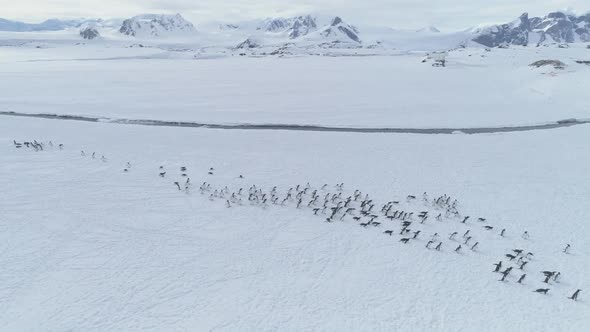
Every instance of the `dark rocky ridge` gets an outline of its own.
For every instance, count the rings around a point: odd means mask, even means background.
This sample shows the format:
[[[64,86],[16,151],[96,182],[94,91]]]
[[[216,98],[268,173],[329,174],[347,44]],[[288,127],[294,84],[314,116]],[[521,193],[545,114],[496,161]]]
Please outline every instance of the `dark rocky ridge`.
[[[529,18],[528,13],[522,14],[517,21],[505,24],[492,26],[482,30],[477,37],[472,40],[488,47],[495,47],[503,45],[518,45],[527,46],[533,41],[539,44],[548,42],[563,43],[572,43],[577,41],[590,42],[590,14],[588,14],[578,17],[560,12],[553,12],[544,17],[537,17]]]

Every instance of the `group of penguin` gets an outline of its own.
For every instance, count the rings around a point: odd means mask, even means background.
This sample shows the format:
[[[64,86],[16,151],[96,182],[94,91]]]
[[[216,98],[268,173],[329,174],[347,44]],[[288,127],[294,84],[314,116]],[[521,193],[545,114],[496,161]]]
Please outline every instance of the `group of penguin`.
[[[422,228],[431,219],[440,222],[454,220],[462,224],[467,224],[471,217],[461,215],[458,210],[459,202],[446,194],[431,200],[426,192],[422,195],[423,207],[428,207],[423,211],[409,211],[401,207],[403,202],[393,200],[381,205],[380,209],[376,208],[377,204],[369,195],[356,189],[349,195],[344,194],[344,182],[331,186],[325,184],[318,188],[314,188],[309,184],[290,187],[285,193],[281,194],[276,186],[266,192],[257,186],[241,187],[236,190],[231,190],[226,186],[220,189],[215,188],[205,180],[197,190],[203,195],[207,195],[210,201],[218,199],[224,200],[227,208],[246,204],[266,208],[272,205],[281,206],[291,205],[298,209],[308,209],[316,216],[323,216],[325,223],[351,220],[363,228],[383,226],[384,220],[399,223],[399,232],[389,228],[382,233],[391,237],[395,232],[401,237],[399,241],[405,245],[417,239],[423,232]],[[498,262],[492,272],[502,274],[500,281],[505,282],[515,268],[523,272],[516,283],[522,284],[526,277],[525,268],[532,262],[534,254],[521,249],[513,249],[506,257],[510,263]],[[448,239],[458,244],[453,251],[459,253],[464,250],[476,251],[481,242],[475,240],[469,228],[458,240],[459,233],[455,231],[449,234]],[[181,166],[179,176],[183,179],[172,182],[179,191],[191,193],[193,186],[186,166]],[[23,147],[41,151],[48,146],[63,149],[63,144],[44,143],[34,140],[20,143],[13,141],[14,146],[19,149]],[[441,251],[443,243],[439,234],[435,233],[429,236],[425,247],[429,250]],[[558,282],[561,275],[559,271],[542,271],[544,278],[543,282],[547,284],[551,281]],[[491,231],[495,228],[488,224],[486,218],[476,218],[485,231]],[[405,200],[405,204],[416,207],[418,198],[414,195],[408,195]],[[168,171],[160,165],[157,174],[160,178],[167,178]],[[582,289],[578,289],[568,298],[576,302]],[[549,293],[550,288],[540,288],[533,291],[544,294]],[[131,163],[127,162],[122,172],[127,173],[131,170]],[[214,176],[215,169],[211,167],[207,172],[207,176]],[[562,252],[568,254],[571,247],[569,243]],[[522,235],[522,239],[528,239],[529,235],[526,230]],[[504,237],[506,229],[501,229],[499,236]],[[97,154],[92,152],[91,158],[96,160]],[[99,158],[104,162],[108,162],[104,155]],[[86,156],[86,152],[81,150],[81,156]],[[502,270],[508,263],[514,264]],[[245,179],[242,174],[236,178]],[[430,209],[436,212],[432,215]]]
[[[241,206],[246,202],[250,205],[265,208],[273,205],[280,206],[290,205],[297,209],[306,209],[312,211],[314,216],[323,216],[325,223],[333,223],[337,221],[353,221],[363,228],[372,227],[381,227],[384,223],[383,219],[399,222],[399,232],[390,229],[384,230],[383,234],[390,236],[397,234],[401,237],[399,241],[405,245],[416,239],[424,232],[417,227],[423,227],[431,217],[438,222],[453,220],[462,224],[467,224],[471,217],[461,215],[458,210],[459,202],[446,194],[431,200],[426,192],[422,194],[423,205],[436,211],[433,215],[430,211],[409,211],[402,209],[400,201],[389,201],[376,210],[377,203],[368,195],[357,189],[349,195],[344,195],[344,182],[330,187],[327,183],[318,188],[314,188],[308,183],[304,185],[299,184],[291,187],[282,195],[276,185],[267,192],[255,185],[231,191],[227,186],[219,189],[204,181],[198,188],[200,193],[207,196],[212,201],[218,199],[225,200],[226,207]],[[457,244],[453,251],[459,253],[464,250],[477,251],[480,242],[475,240],[475,236],[469,229],[461,235],[456,231],[449,234],[447,239]],[[516,264],[517,269],[523,272],[533,259],[534,254],[520,249],[515,249],[505,257]],[[434,233],[429,237],[425,247],[430,250],[441,251],[443,244],[440,234]],[[503,270],[501,260],[493,271],[502,275],[500,280],[505,282],[515,267],[510,266]],[[546,283],[551,279],[557,283],[562,273],[555,271],[543,271]],[[487,223],[487,218],[473,218],[484,230],[491,233],[495,228]],[[191,187],[189,178],[182,188],[178,181],[174,182],[178,190],[184,190],[189,194]],[[407,195],[405,204],[411,204],[418,199],[415,195]],[[576,301],[582,289],[578,289],[568,298]],[[549,289],[540,288],[533,291],[538,293],[547,294]],[[497,235],[504,238],[507,230],[503,227]],[[525,272],[518,279],[517,283],[522,284],[526,277]],[[181,167],[182,176],[187,178],[186,167]],[[530,236],[528,231],[524,231],[522,238],[527,240]],[[569,243],[563,253],[567,253],[571,247]],[[214,168],[210,168],[208,174],[213,175]]]
[[[13,144],[15,148],[20,149],[22,148],[31,149],[37,152],[42,151],[43,151],[48,148],[54,148],[56,147],[63,151],[63,144],[54,144],[51,140],[48,142],[38,142],[37,140],[18,142],[15,140],[13,140]]]
[[[511,252],[504,255],[508,259],[508,263],[504,263],[501,259],[498,263],[493,264],[495,267],[493,271],[494,273],[498,273],[502,275],[501,279],[498,280],[505,283],[515,267],[522,272],[518,278],[517,283],[522,285],[527,275],[525,267],[532,263],[534,258],[534,254],[519,248],[517,249],[512,249]],[[561,276],[561,272],[557,271],[550,271],[546,270],[540,272],[543,276],[543,280],[542,282],[549,285],[552,282],[559,283]],[[572,295],[566,298],[577,301],[579,295],[582,290],[577,288]],[[537,288],[533,292],[544,294],[546,295],[550,290],[550,288]],[[562,252],[567,255],[571,247],[568,243]],[[529,235],[527,231],[522,234],[523,239],[528,239]],[[510,264],[511,262],[513,266],[508,266],[503,272],[502,267]]]

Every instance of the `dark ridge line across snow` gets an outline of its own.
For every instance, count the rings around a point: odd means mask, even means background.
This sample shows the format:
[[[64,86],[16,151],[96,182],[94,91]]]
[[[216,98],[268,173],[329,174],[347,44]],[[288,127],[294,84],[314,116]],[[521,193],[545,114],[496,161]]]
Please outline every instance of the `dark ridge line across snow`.
[[[192,122],[166,121],[154,120],[130,119],[117,119],[101,117],[78,116],[74,115],[42,114],[20,113],[14,112],[0,111],[0,115],[20,117],[27,117],[58,120],[65,120],[133,125],[152,126],[196,128],[219,129],[256,130],[277,130],[300,131],[327,132],[360,133],[393,133],[416,134],[453,134],[457,133],[472,134],[502,133],[553,129],[585,124],[590,124],[590,119],[567,119],[543,124],[497,127],[465,128],[365,128],[343,127],[333,127],[310,125],[268,124],[207,124]]]

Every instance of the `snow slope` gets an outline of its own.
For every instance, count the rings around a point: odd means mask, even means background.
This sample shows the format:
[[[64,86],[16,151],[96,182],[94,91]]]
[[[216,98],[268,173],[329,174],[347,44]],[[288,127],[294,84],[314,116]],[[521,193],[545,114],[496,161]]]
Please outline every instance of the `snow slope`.
[[[344,330],[383,331],[587,331],[590,326],[587,293],[590,268],[587,219],[590,182],[586,159],[590,132],[588,125],[540,132],[467,136],[360,134],[235,131],[143,127],[0,117],[0,262],[0,325],[7,331],[63,331],[67,330],[182,331],[340,331]],[[333,223],[324,222],[325,216],[315,216],[309,207],[295,208],[295,202],[265,208],[245,202],[227,209],[225,200],[199,193],[198,186],[205,180],[215,188],[230,187],[232,191],[255,184],[268,193],[274,185],[282,195],[297,184],[309,183],[322,192],[339,193],[333,184],[344,182],[344,198],[358,188],[379,204],[395,199],[405,211],[437,210],[420,202],[423,191],[432,199],[444,193],[458,199],[460,212],[473,218],[464,225],[459,217],[419,224],[416,217],[411,229],[421,229],[423,234],[406,245],[399,242],[399,222],[380,218],[383,226],[362,228],[350,216]],[[503,284],[492,270],[495,263],[516,247],[536,254],[524,271],[529,275],[522,286],[515,283],[519,269]],[[465,247],[459,255],[452,250],[459,244],[447,239],[449,232],[469,230],[479,245],[475,252]],[[46,147],[45,152],[13,147],[12,139],[62,142],[64,149]],[[556,270],[563,273],[559,283],[551,282],[548,296],[532,292],[543,286],[541,270]],[[194,188],[188,193],[178,191],[172,182],[183,181],[179,167],[186,166]],[[438,232],[444,244],[440,252],[424,249],[432,233]],[[495,230],[485,231],[475,217],[486,217]],[[584,289],[577,303],[566,298],[577,288]],[[561,252],[567,242],[573,246],[569,255]],[[160,164],[168,172],[165,178],[158,177]],[[405,199],[409,193],[420,197],[409,204]],[[530,233],[529,241],[519,237],[525,229]],[[397,231],[391,236],[382,234],[387,228]],[[506,237],[498,236],[500,228],[507,228]],[[127,173],[122,172],[128,161],[132,164]]]
[[[433,68],[430,62],[422,63],[423,53],[376,57],[329,57],[251,58],[228,54],[223,58],[208,60],[194,60],[195,51],[170,51],[171,46],[164,47],[115,44],[108,47],[94,41],[86,45],[59,46],[37,49],[33,44],[26,47],[5,47],[0,55],[0,67],[3,78],[0,82],[0,110],[33,113],[77,114],[123,118],[153,119],[210,123],[271,123],[363,127],[472,127],[534,124],[571,118],[590,118],[590,99],[585,97],[590,75],[590,66],[579,64],[574,60],[587,59],[588,50],[584,48],[517,48],[504,50],[460,49],[449,52],[447,68]],[[528,64],[541,59],[559,59],[567,64],[565,71],[550,68],[532,69]]]

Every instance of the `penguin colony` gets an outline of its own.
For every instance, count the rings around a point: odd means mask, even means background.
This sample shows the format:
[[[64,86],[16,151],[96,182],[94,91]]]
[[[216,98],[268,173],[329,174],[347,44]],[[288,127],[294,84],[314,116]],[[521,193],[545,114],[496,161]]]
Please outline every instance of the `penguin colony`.
[[[399,238],[399,242],[408,245],[424,245],[425,250],[431,250],[439,252],[451,251],[458,254],[476,252],[480,246],[485,245],[478,240],[478,232],[495,232],[500,240],[507,236],[508,230],[491,225],[486,218],[465,216],[459,212],[459,200],[446,195],[431,198],[425,191],[419,199],[416,195],[406,195],[405,202],[395,201],[380,203],[373,200],[370,195],[359,190],[347,191],[344,183],[333,185],[324,184],[317,188],[308,183],[295,185],[283,191],[276,186],[266,190],[256,185],[251,185],[231,189],[226,186],[218,188],[205,181],[196,188],[190,180],[187,166],[182,166],[176,173],[179,178],[171,182],[174,189],[189,194],[196,192],[212,201],[222,201],[227,208],[235,208],[246,205],[254,206],[266,209],[272,206],[288,207],[308,211],[312,216],[326,223],[352,222],[357,224],[362,228],[382,228],[382,233],[386,236]],[[514,282],[525,287],[530,279],[539,281],[545,285],[541,288],[532,287],[532,292],[547,295],[555,284],[559,283],[562,277],[561,272],[550,269],[536,269],[532,268],[541,264],[535,261],[534,253],[522,248],[507,249],[507,253],[492,265],[492,273],[500,276],[499,282]],[[33,140],[21,142],[13,141],[14,148],[38,152],[54,149],[63,150],[65,145]],[[446,223],[451,230],[448,234],[428,233],[428,223]],[[89,153],[82,150],[80,156],[108,162],[106,157],[95,152]],[[165,180],[171,176],[164,166],[160,166],[155,169],[155,175]],[[577,301],[582,289],[573,289],[565,298],[573,301]],[[470,228],[462,234],[452,228],[459,223]],[[569,255],[572,248],[571,244],[566,244],[561,251],[565,256]],[[130,172],[132,165],[128,161],[122,170],[125,174]],[[525,229],[520,235],[525,241],[531,237]],[[207,176],[215,176],[215,169],[211,167],[207,171]],[[244,180],[244,176],[239,174],[238,179]]]

